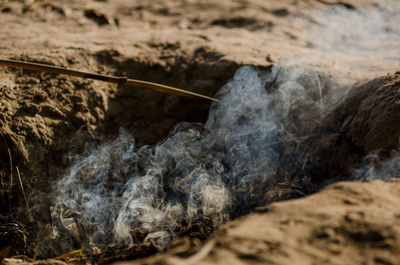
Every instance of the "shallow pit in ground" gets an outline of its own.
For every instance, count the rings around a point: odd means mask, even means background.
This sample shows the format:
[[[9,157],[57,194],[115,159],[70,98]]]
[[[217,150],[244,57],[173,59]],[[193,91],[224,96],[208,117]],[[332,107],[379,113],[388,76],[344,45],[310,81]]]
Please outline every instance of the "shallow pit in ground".
[[[50,100],[43,96],[37,104],[29,107],[21,103],[12,117],[22,117],[11,125],[20,130],[4,132],[4,153],[17,150],[21,153],[23,164],[17,156],[13,164],[21,166],[22,176],[25,180],[30,171],[34,173],[25,189],[29,199],[28,205],[35,201],[35,206],[29,206],[33,220],[24,223],[20,221],[30,213],[23,211],[1,222],[8,223],[15,221],[23,223],[27,232],[25,238],[22,227],[13,228],[22,239],[21,243],[13,248],[14,254],[27,254],[32,257],[36,238],[49,236],[51,225],[44,229],[36,224],[51,223],[50,209],[52,201],[56,196],[55,182],[65,175],[65,170],[73,161],[73,156],[82,152],[86,143],[93,148],[111,140],[117,134],[120,127],[126,128],[136,139],[139,147],[145,144],[154,144],[167,135],[173,126],[182,121],[201,122],[206,121],[209,103],[162,95],[155,92],[122,87],[115,88],[107,87],[94,88],[94,83],[84,83],[66,78],[60,80],[56,76],[36,74],[38,81],[33,84],[45,84]],[[315,75],[305,74],[292,81],[303,86],[311,99],[310,105],[296,101],[288,110],[287,121],[281,122],[287,124],[288,136],[294,136],[295,140],[274,143],[273,147],[279,156],[279,160],[273,160],[282,168],[290,164],[291,169],[277,171],[278,175],[265,183],[269,188],[261,201],[266,202],[300,197],[316,191],[329,180],[336,179],[351,178],[352,171],[366,154],[381,148],[388,150],[396,148],[399,131],[392,119],[398,116],[398,79],[398,74],[355,86],[351,95],[344,101],[333,108],[317,124],[306,117],[297,114],[296,110],[307,109],[313,111],[320,102],[316,88]],[[118,75],[124,75],[134,78],[154,81],[180,87],[191,87],[196,91],[211,95],[225,83],[231,76],[234,66],[227,64],[215,68],[193,64],[189,74],[185,69],[171,68],[177,70],[171,72],[158,65],[144,65],[126,58],[114,51],[103,51],[95,55],[100,65],[110,67],[105,70]],[[174,232],[179,236],[188,235],[193,238],[205,239],[215,227],[208,214],[201,214],[190,222],[183,218],[176,224]],[[132,258],[156,252],[155,241],[149,241],[145,244],[134,244],[134,248],[118,248],[103,249],[99,255],[92,255],[94,260],[106,262],[116,259]],[[44,124],[48,124],[47,130],[65,138],[53,142],[34,138],[43,134],[34,132]],[[3,200],[7,201],[11,195],[18,197],[8,206],[10,210],[17,205],[24,210],[24,201],[14,183],[13,193],[2,192]],[[279,75],[275,73],[274,78],[267,80],[264,90],[273,95],[275,89],[286,88]],[[204,85],[195,73],[207,75],[211,68],[214,76],[219,68],[222,75],[210,79],[209,84],[204,91],[196,87],[199,82]],[[378,128],[388,124],[390,131],[370,130],[368,134],[364,134],[365,130],[355,130],[361,124],[365,124],[370,120],[377,122],[371,127]],[[39,257],[44,258],[52,257],[65,252],[65,248],[39,249]],[[24,150],[18,150],[18,140],[23,141],[25,146],[40,144],[45,147],[34,152],[28,148],[28,158],[23,160]],[[255,204],[244,204],[229,214],[234,217],[251,211],[251,207],[262,206]],[[326,77],[319,75],[319,80],[323,93],[329,95],[329,90],[334,84]],[[25,89],[32,79],[26,79],[25,74],[34,75],[34,73],[17,73],[19,89]],[[52,90],[54,79],[58,82],[56,87],[64,89],[66,99],[59,99]],[[83,245],[65,231],[71,249],[79,249]],[[378,113],[368,109],[371,100],[384,111]],[[40,120],[30,127],[26,122],[26,117]],[[145,239],[146,235],[139,231],[131,231],[136,237]],[[51,163],[35,163],[38,156],[51,161]],[[69,102],[70,98],[72,103],[62,110],[61,101]],[[243,117],[239,117],[238,124],[246,123],[246,111]],[[265,74],[255,69],[249,72],[255,79],[253,71],[263,76]],[[256,133],[245,140],[252,141],[260,135]],[[52,124],[44,118],[47,115],[51,115]],[[338,159],[344,154],[346,155],[346,162]],[[73,212],[64,219],[75,218]],[[272,105],[279,103],[281,98],[276,98]],[[337,161],[342,161],[341,167],[335,167]],[[10,175],[4,174],[4,178],[7,182]],[[48,107],[48,101],[57,103]],[[252,109],[250,105],[240,111]],[[7,161],[8,156],[2,156],[3,161]],[[192,127],[195,133],[198,127]],[[383,138],[385,144],[380,146]],[[366,146],[362,143],[372,143]],[[62,121],[57,124],[54,120]]]

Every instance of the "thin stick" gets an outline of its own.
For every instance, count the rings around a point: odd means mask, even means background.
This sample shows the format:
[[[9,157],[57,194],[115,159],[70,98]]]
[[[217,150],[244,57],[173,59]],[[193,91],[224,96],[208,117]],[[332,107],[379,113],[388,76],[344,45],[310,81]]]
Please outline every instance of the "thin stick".
[[[320,96],[320,99],[322,102],[323,94],[322,90],[319,76],[317,74],[317,84]]]
[[[33,261],[36,261],[39,250],[39,246],[38,244],[35,248],[33,257]]]
[[[26,206],[28,213],[30,219],[32,220],[32,217],[28,203],[27,198],[25,194],[24,188],[22,180],[20,173],[19,168],[20,167],[16,166],[16,169],[19,182],[21,190]]]
[[[0,66],[3,66],[45,72],[56,74],[62,74],[79,77],[103,81],[113,83],[134,87],[137,87],[155,90],[160,92],[165,93],[181,96],[196,98],[200,98],[218,102],[218,100],[214,98],[200,94],[185,90],[173,87],[155,83],[144,81],[132,79],[128,79],[127,77],[117,77],[113,76],[96,74],[80,71],[73,70],[61,67],[47,65],[43,64],[27,62],[12,60],[0,59]]]
[[[9,191],[10,193],[13,185],[13,174],[12,157],[11,152],[8,146],[7,145],[8,156],[9,154],[10,168],[10,182]]]
[[[322,91],[320,79],[318,74],[316,75],[317,79],[317,86],[319,91],[320,97],[320,122],[318,130],[320,132],[322,124],[323,112],[322,113],[323,109],[323,93]]]
[[[309,153],[307,153],[304,159],[304,160],[301,170],[302,172],[305,168],[306,164],[308,161]]]
[[[79,249],[79,250],[72,251],[68,253],[58,256],[53,259],[57,260],[62,260],[68,258],[68,257],[77,255],[82,256],[83,249]]]

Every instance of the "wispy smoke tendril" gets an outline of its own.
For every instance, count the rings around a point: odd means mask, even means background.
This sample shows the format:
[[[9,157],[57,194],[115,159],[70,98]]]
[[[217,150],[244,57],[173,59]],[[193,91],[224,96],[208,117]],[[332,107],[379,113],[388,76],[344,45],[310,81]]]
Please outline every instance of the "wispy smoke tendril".
[[[58,182],[59,194],[52,212],[55,237],[68,233],[73,239],[74,244],[87,247],[127,246],[145,241],[151,242],[160,249],[164,249],[173,237],[183,218],[189,223],[202,216],[208,216],[215,226],[266,201],[268,187],[275,181],[281,179],[285,171],[288,177],[302,166],[304,152],[296,143],[295,139],[311,132],[319,126],[323,107],[328,103],[321,100],[317,77],[298,68],[277,66],[269,73],[262,73],[252,67],[246,66],[237,70],[233,79],[218,92],[217,97],[222,101],[211,107],[206,125],[185,123],[178,124],[165,140],[154,147],[146,146],[137,149],[133,138],[122,128],[116,140],[101,145],[95,149],[89,149],[83,154],[76,157],[68,175]],[[289,164],[293,172],[286,172]]]

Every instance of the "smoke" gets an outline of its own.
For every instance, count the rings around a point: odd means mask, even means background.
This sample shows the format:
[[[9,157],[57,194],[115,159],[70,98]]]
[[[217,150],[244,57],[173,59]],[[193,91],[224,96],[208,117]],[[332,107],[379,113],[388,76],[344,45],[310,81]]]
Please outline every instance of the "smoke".
[[[334,80],[340,84],[333,94],[336,99],[344,98],[347,91],[345,87],[363,79],[381,76],[391,72],[397,72],[400,68],[400,2],[396,0],[385,0],[381,1],[369,1],[357,4],[356,8],[338,4],[328,8],[311,8],[303,10],[299,20],[296,20],[298,27],[305,29],[299,32],[300,37],[309,42],[310,49],[296,57],[284,57],[285,63],[295,61],[299,64],[306,65],[312,69],[322,69],[326,74],[331,75]],[[359,167],[354,172],[354,180],[372,180],[376,179],[387,180],[399,176],[400,168],[400,157],[398,151],[392,150],[391,156],[381,155],[378,150],[364,157]]]
[[[313,163],[306,155],[308,147],[302,145],[302,139],[319,133],[321,123],[327,112],[345,95],[347,88],[338,82],[351,77],[352,82],[372,73],[377,74],[400,65],[398,59],[399,28],[393,25],[400,25],[398,12],[377,5],[372,9],[351,10],[339,6],[329,9],[311,9],[307,11],[316,22],[313,27],[300,33],[305,39],[312,39],[311,51],[296,58],[283,58],[268,72],[262,72],[250,66],[239,67],[232,79],[215,95],[221,102],[212,104],[207,122],[203,124],[182,123],[177,125],[167,138],[155,146],[136,147],[134,138],[123,128],[114,140],[95,147],[87,147],[84,153],[76,156],[68,174],[58,182],[55,203],[51,209],[53,225],[53,239],[49,245],[53,252],[59,253],[83,247],[94,252],[109,247],[124,247],[149,241],[160,250],[165,249],[173,238],[182,234],[185,229],[202,217],[207,217],[214,228],[224,222],[271,200],[270,190],[278,183],[294,181],[307,175],[303,170],[305,163]],[[384,162],[376,155],[369,156],[362,167],[356,173],[358,179],[370,179],[383,178],[399,171],[399,154]],[[386,61],[395,62],[389,66],[385,65]]]
[[[377,153],[377,152],[369,155],[364,158],[359,168],[355,170],[355,178],[360,181],[381,180],[388,181],[392,178],[400,177],[400,152],[393,150],[388,158],[385,158]]]
[[[381,1],[358,3],[356,8],[350,8],[340,4],[329,7],[316,7],[301,9],[292,26],[298,30],[296,34],[298,38],[306,43],[308,48],[297,54],[283,55],[284,61],[289,62],[295,61],[299,64],[317,69],[323,69],[324,73],[334,75],[337,81],[351,83],[363,79],[384,75],[390,72],[398,71],[400,67],[400,19],[400,2],[396,0],[385,0]]]
[[[250,66],[245,66],[238,69],[232,80],[221,89],[216,96],[221,102],[211,106],[208,121],[204,124],[179,123],[166,139],[154,147],[146,146],[136,149],[134,138],[125,130],[121,129],[118,137],[111,142],[103,144],[94,149],[88,147],[84,154],[76,156],[68,175],[59,181],[55,206],[51,208],[55,240],[68,235],[72,240],[65,240],[64,251],[83,246],[89,249],[126,246],[151,241],[158,249],[165,249],[181,227],[184,219],[189,225],[202,216],[210,218],[214,227],[267,201],[268,189],[277,181],[300,173],[304,160],[304,150],[298,143],[298,139],[313,132],[320,124],[326,101],[320,99],[320,90],[329,95],[328,87],[333,83],[328,79],[295,67],[275,66],[270,73],[263,73]]]

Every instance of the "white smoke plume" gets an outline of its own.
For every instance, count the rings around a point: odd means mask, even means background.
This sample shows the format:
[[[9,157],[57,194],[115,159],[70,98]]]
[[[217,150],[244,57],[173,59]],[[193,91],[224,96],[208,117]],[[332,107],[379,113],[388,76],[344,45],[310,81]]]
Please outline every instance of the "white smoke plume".
[[[307,15],[316,21],[316,26],[299,32],[300,37],[312,41],[313,48],[299,57],[284,58],[267,73],[248,66],[238,69],[232,80],[221,89],[216,96],[221,102],[212,106],[206,124],[179,123],[166,139],[154,147],[148,146],[137,148],[133,137],[122,128],[116,140],[101,145],[96,148],[87,148],[84,154],[76,156],[68,174],[60,180],[56,189],[58,193],[52,212],[54,240],[63,239],[62,252],[82,247],[89,249],[126,246],[151,241],[158,249],[165,249],[173,238],[179,234],[181,224],[185,222],[189,225],[197,219],[207,215],[214,227],[267,201],[268,190],[276,181],[293,176],[301,176],[305,160],[306,147],[299,145],[298,139],[318,133],[324,114],[346,93],[346,87],[337,84],[344,79],[354,81],[366,77],[366,73],[379,75],[384,71],[400,67],[400,59],[397,63],[400,36],[400,15],[386,6],[377,5],[372,9],[353,10],[338,6],[328,9],[309,9]],[[372,179],[387,175],[387,170],[399,169],[398,156],[380,166],[364,167],[357,171],[358,178]],[[305,70],[297,65],[313,69],[314,71]],[[384,65],[388,60],[394,64]],[[291,59],[298,65],[290,64]],[[380,162],[377,156],[374,160]]]
[[[291,63],[295,61],[301,65],[321,70],[328,74],[334,75],[337,81],[351,83],[363,79],[369,79],[396,71],[400,68],[400,2],[396,0],[384,0],[380,1],[360,1],[354,9],[339,4],[328,7],[316,7],[301,9],[296,20],[294,18],[292,27],[296,29],[298,38],[308,44],[308,49],[304,49],[301,53],[283,56],[285,61]]]
[[[319,126],[324,103],[320,98],[319,89],[327,90],[328,79],[321,83],[316,73],[308,73],[296,67],[275,66],[271,73],[262,73],[249,65],[237,70],[233,79],[218,92],[217,97],[222,101],[211,107],[206,125],[185,123],[178,124],[168,137],[155,147],[146,146],[136,149],[133,137],[123,129],[115,140],[100,146],[76,157],[68,175],[59,181],[57,189],[59,193],[52,211],[55,238],[69,234],[74,244],[88,248],[116,246],[129,246],[133,244],[149,241],[160,249],[164,249],[175,235],[177,227],[184,218],[189,223],[202,216],[210,217],[214,227],[238,214],[265,202],[268,187],[290,169],[294,172],[301,167],[304,152],[295,140],[311,132]]]

